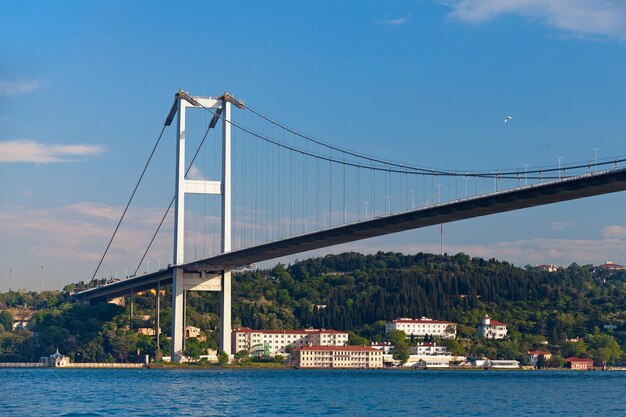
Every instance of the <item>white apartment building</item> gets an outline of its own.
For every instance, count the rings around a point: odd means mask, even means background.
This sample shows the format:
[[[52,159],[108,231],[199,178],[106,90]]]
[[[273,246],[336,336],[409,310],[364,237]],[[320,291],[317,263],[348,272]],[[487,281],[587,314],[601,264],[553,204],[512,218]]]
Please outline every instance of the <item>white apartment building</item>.
[[[446,346],[438,346],[434,343],[420,343],[416,346],[410,346],[410,355],[449,355]]]
[[[419,319],[405,318],[400,318],[386,323],[386,327],[385,330],[387,335],[393,330],[399,330],[404,331],[407,337],[424,337],[429,336],[445,338],[456,338],[456,323],[438,320],[434,320],[430,318],[423,317]]]
[[[383,365],[383,354],[380,350],[369,347],[361,346],[309,346],[296,349],[292,352],[291,361],[293,367],[300,368],[381,368]]]
[[[505,323],[491,319],[488,315],[485,315],[478,327],[478,334],[483,337],[490,339],[504,339],[507,334],[507,326]]]
[[[272,356],[280,354],[286,354],[287,347],[298,348],[311,345],[316,346],[342,346],[348,344],[348,333],[327,329],[282,330],[255,330],[248,328],[239,328],[232,331],[232,345],[235,352],[247,350],[252,354],[266,354]]]

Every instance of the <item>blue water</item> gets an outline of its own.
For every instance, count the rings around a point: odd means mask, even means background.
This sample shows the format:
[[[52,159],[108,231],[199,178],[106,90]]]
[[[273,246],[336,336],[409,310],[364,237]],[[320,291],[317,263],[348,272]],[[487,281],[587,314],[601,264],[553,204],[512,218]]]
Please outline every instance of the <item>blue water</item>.
[[[413,415],[514,416],[530,415],[539,416],[626,416],[626,372],[475,371],[311,370],[132,370],[0,369],[0,416],[240,416],[306,415],[317,416]]]

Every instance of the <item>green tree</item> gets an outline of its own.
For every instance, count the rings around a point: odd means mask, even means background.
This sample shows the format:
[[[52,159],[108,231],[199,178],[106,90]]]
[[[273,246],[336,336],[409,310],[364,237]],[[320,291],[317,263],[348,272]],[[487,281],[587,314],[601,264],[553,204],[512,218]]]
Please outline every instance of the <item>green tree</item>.
[[[234,354],[234,359],[238,361],[244,362],[248,360],[250,355],[248,350],[243,349]]]
[[[550,359],[546,360],[545,365],[546,367],[555,368],[561,368],[565,366],[565,361],[563,357],[559,355],[552,355]]]
[[[4,331],[10,331],[12,330],[13,318],[10,312],[8,311],[4,311],[0,312],[0,325],[3,326]]]
[[[573,356],[578,357],[587,357],[587,351],[588,347],[584,340],[580,340],[576,342],[565,342],[562,347],[561,351],[564,357],[569,357]]]
[[[466,353],[465,349],[461,343],[458,340],[454,339],[443,339],[438,342],[441,346],[445,346],[450,353],[455,356],[461,356],[466,355]]]
[[[76,362],[101,362],[105,360],[106,354],[103,345],[104,338],[99,333],[97,336],[81,346],[74,352],[73,359]]]
[[[218,359],[218,363],[220,366],[224,366],[228,364],[229,362],[229,357],[227,353],[221,350],[219,350],[217,355]]]
[[[605,365],[610,362],[617,360],[623,355],[623,353],[614,337],[610,335],[600,333],[600,334],[591,335],[587,339],[588,344],[594,360],[601,362]]]
[[[204,350],[199,342],[194,338],[190,338],[186,340],[186,344],[184,352],[184,355],[196,361],[200,359],[200,355],[203,355]]]
[[[110,331],[107,335],[111,350],[111,354],[120,362],[128,362],[130,356],[136,349],[137,339],[137,335],[120,330],[116,332]]]
[[[359,336],[355,333],[351,331],[349,332],[348,333],[348,341],[349,345],[360,346],[367,346],[370,344],[368,339],[364,337]]]
[[[404,365],[408,359],[410,350],[408,340],[407,342],[406,333],[403,331],[394,329],[389,332],[387,339],[394,347],[394,352],[393,357],[395,360],[399,360],[401,365]]]

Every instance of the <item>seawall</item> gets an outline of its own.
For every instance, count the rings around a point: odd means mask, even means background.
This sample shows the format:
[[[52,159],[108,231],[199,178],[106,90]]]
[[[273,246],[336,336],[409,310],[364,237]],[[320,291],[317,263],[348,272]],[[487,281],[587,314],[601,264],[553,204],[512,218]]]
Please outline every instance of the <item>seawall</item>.
[[[114,368],[120,369],[139,368],[143,368],[145,364],[137,363],[70,363],[69,365],[56,367],[57,368],[92,368],[90,369],[100,368],[104,369],[105,368],[109,369]],[[0,363],[0,368],[55,368],[53,367],[49,367],[44,364],[35,362],[29,362],[27,363],[24,362],[20,363]]]

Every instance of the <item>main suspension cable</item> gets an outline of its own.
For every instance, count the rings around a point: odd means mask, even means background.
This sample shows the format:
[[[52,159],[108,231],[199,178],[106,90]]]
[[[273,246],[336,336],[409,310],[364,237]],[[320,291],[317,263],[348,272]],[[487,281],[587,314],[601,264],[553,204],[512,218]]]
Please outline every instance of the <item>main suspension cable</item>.
[[[330,163],[344,164],[349,166],[392,173],[424,174],[435,176],[459,176],[459,170],[445,170],[422,168],[406,164],[388,161],[346,150],[330,145],[300,133],[273,120],[242,103],[243,106],[259,117],[271,123],[275,126],[322,146],[336,151],[372,162],[384,165],[384,168],[379,165],[366,165],[334,158],[310,152],[291,145],[287,145],[258,133],[225,118],[207,106],[197,103],[201,107],[215,116],[224,120],[232,126],[241,130],[257,138],[277,146],[277,147],[297,152],[301,154],[326,161]],[[467,172],[462,176],[469,177],[509,179],[517,179],[520,174],[540,174],[536,176],[528,176],[528,179],[548,180],[565,178],[561,176],[543,176],[548,172],[556,172],[626,162],[626,157],[620,157],[602,162],[587,163],[579,162],[574,165],[556,167],[552,166],[538,168],[526,171],[507,169],[496,171],[481,171]],[[397,167],[392,170],[389,166]]]

